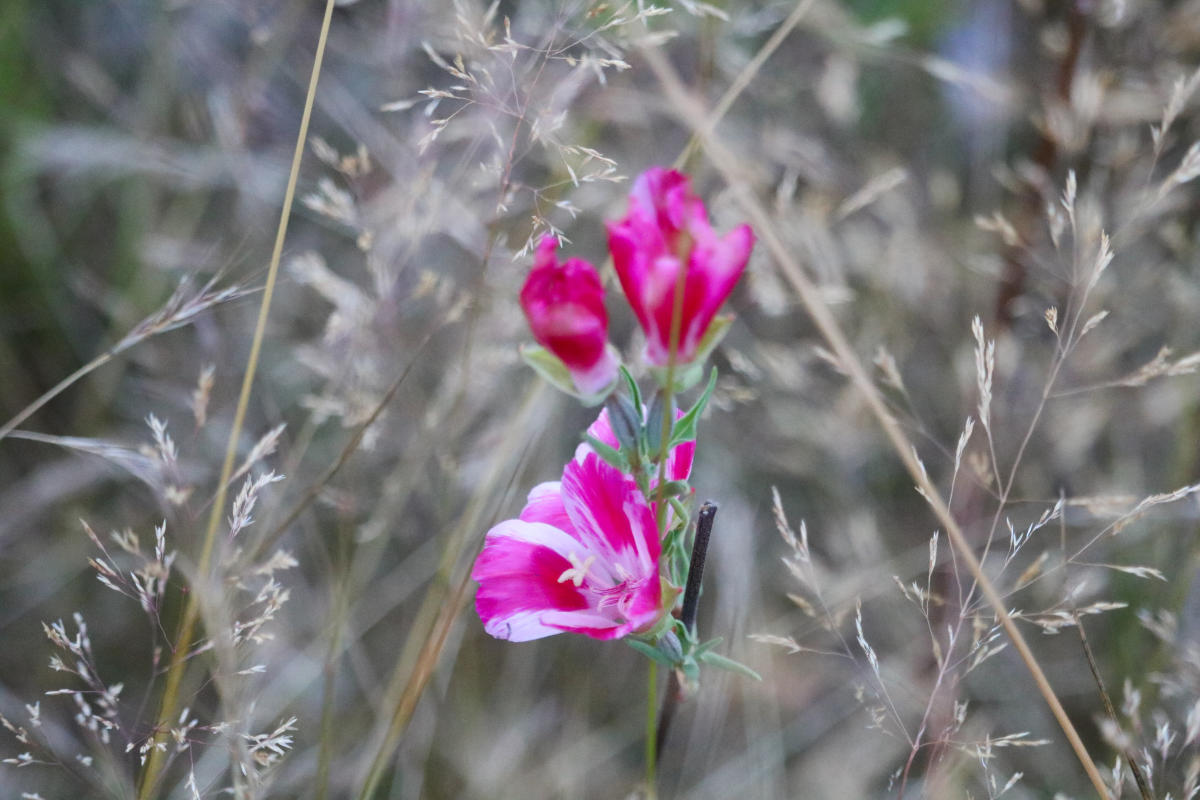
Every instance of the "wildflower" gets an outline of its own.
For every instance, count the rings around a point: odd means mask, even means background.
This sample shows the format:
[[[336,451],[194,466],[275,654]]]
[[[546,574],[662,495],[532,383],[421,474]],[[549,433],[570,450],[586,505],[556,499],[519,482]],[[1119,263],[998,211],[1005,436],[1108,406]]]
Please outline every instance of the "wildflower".
[[[610,250],[620,283],[647,337],[645,357],[651,366],[665,367],[669,362],[672,319],[680,268],[685,272],[676,364],[687,364],[706,355],[703,341],[718,310],[743,271],[756,238],[748,225],[742,225],[720,238],[710,226],[704,203],[692,193],[687,175],[655,166],[636,179],[630,197],[628,214],[622,221],[607,223]]]
[[[500,639],[527,641],[567,631],[581,633],[597,639],[613,639],[652,628],[665,611],[664,596],[674,600],[674,593],[664,592],[659,572],[661,547],[653,511],[633,479],[603,461],[595,452],[587,452],[566,464],[561,481],[544,483],[533,489],[519,518],[499,523],[488,532],[485,543],[471,574],[480,585],[475,606],[487,632]]]
[[[520,301],[536,340],[561,361],[568,371],[576,389],[583,395],[595,395],[603,392],[614,382],[617,375],[618,359],[606,341],[608,319],[604,304],[604,291],[597,273],[591,263],[573,257],[560,264],[556,257],[557,240],[552,236],[544,236],[537,248],[532,269],[520,293]]]

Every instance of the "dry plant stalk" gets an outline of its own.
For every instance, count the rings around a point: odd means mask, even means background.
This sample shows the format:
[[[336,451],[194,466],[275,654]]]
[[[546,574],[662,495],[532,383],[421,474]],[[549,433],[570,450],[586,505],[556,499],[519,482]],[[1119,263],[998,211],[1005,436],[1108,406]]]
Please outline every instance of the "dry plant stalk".
[[[233,473],[240,433],[248,406],[281,258],[312,110],[335,0],[327,0],[281,212],[263,295],[236,409],[198,563],[197,574],[199,580],[207,580],[218,528],[223,514],[228,484]],[[178,694],[191,641],[200,612],[196,591],[189,593],[167,674],[153,740],[165,738],[170,722],[178,712],[179,699]],[[153,794],[166,758],[164,750],[152,746],[146,766],[140,777],[138,792],[138,800],[148,800]]]
[[[1011,618],[1001,596],[982,570],[980,563],[941,495],[921,466],[908,439],[888,410],[857,355],[818,291],[791,254],[776,231],[770,216],[742,181],[737,165],[738,159],[716,135],[709,115],[688,93],[674,70],[659,51],[644,47],[641,53],[658,78],[669,102],[680,119],[698,135],[709,160],[734,192],[743,209],[748,215],[784,277],[792,287],[848,377],[861,394],[906,468],[923,493],[998,619],[1032,675],[1037,688],[1057,720],[1099,796],[1107,800],[1110,796],[1097,767],[1023,636]]]

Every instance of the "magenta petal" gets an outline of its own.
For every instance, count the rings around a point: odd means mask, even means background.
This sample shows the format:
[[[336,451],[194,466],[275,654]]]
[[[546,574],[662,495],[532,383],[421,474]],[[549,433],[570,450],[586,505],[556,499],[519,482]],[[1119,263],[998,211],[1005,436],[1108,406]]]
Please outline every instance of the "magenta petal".
[[[476,608],[487,632],[495,637],[516,641],[526,641],[554,634],[560,630],[544,624],[543,617],[547,610],[575,611],[588,608],[589,600],[573,582],[558,580],[572,566],[569,556],[579,550],[579,543],[563,531],[541,523],[509,520],[499,524],[488,532],[484,547],[474,565],[471,577],[481,585],[476,596]]]
[[[655,367],[668,364],[678,270],[686,264],[682,303],[683,308],[676,362],[683,365],[695,359],[699,344],[720,307],[742,273],[755,240],[748,226],[742,225],[724,237],[718,237],[710,225],[704,203],[692,193],[688,178],[677,171],[654,167],[647,170],[633,183],[626,218],[608,225],[610,251],[622,287],[646,336],[646,360]]]
[[[475,606],[487,632],[497,637],[522,642],[569,630],[605,640],[652,627],[662,612],[659,570],[660,544],[653,511],[631,478],[604,463],[595,453],[588,452],[566,466],[561,483],[547,482],[533,488],[520,519],[504,521],[490,530],[471,574],[479,584]]]
[[[604,291],[596,269],[587,262],[573,257],[560,265],[555,254],[557,242],[553,236],[545,236],[535,251],[534,265],[520,293],[520,301],[535,339],[567,366],[577,389],[585,394],[596,394],[616,378],[618,362],[608,347],[607,336],[608,317],[604,304]]]
[[[564,470],[562,485],[566,510],[581,541],[593,552],[599,554],[615,581],[621,579],[620,570],[640,579],[652,570],[657,576],[657,564],[661,549],[653,512],[632,479],[607,464],[594,453],[587,453],[581,461],[571,461]]]
[[[560,481],[553,481],[537,485],[529,492],[526,505],[519,516],[521,521],[544,523],[573,536],[574,531],[563,504]]]
[[[668,456],[666,469],[667,477],[672,481],[686,481],[690,475],[693,463],[696,444],[695,440],[689,440],[676,445]]]
[[[619,449],[620,444],[611,426],[607,409],[603,408],[600,412],[596,420],[587,428],[587,434],[605,444],[615,449]]]

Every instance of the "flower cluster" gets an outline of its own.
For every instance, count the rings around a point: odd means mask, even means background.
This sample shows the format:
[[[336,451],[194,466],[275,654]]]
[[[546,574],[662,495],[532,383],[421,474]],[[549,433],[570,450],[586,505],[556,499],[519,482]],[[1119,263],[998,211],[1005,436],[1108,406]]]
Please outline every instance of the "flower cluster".
[[[688,481],[694,456],[696,422],[711,392],[716,375],[689,411],[676,410],[673,395],[700,380],[703,362],[730,322],[716,314],[744,269],[755,240],[745,224],[722,237],[711,228],[704,204],[692,191],[686,175],[654,167],[635,180],[626,217],[608,225],[609,247],[619,282],[646,336],[644,359],[661,385],[649,404],[643,403],[639,388],[610,342],[602,282],[594,267],[579,257],[559,262],[555,238],[542,239],[519,299],[539,347],[522,349],[525,360],[555,385],[589,404],[606,403],[558,481],[542,483],[532,490],[519,517],[499,523],[489,531],[471,575],[479,584],[475,607],[488,633],[503,640],[528,641],[567,631],[605,640],[637,635],[643,644],[671,635],[671,616],[687,573]],[[622,376],[629,396],[616,392]]]

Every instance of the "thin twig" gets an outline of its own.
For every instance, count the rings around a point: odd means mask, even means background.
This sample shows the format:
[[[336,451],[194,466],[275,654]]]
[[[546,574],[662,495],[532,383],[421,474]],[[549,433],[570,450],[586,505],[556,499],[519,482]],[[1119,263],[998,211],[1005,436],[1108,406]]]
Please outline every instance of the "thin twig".
[[[1095,659],[1086,635],[1083,622],[1078,612],[1073,612],[1074,621],[1080,637],[1081,644],[1093,678],[1098,688],[1106,713],[1113,723],[1120,725],[1117,715]],[[1129,766],[1143,800],[1154,800],[1146,778],[1137,762],[1137,755],[1129,748],[1123,748],[1123,755]]]
[[[322,490],[342,468],[356,451],[367,431],[390,403],[398,390],[419,360],[422,353],[440,326],[431,329],[416,347],[409,362],[393,381],[370,414],[357,428],[333,463],[308,487],[303,495],[286,517],[257,543],[251,561],[261,558],[291,526],[311,503],[315,500]]]
[[[841,366],[864,399],[904,465],[923,493],[1032,676],[1039,692],[1054,715],[1099,796],[1106,800],[1110,797],[1099,771],[1023,636],[1011,618],[1001,596],[984,572],[973,550],[938,490],[922,468],[907,437],[887,408],[853,348],[814,284],[804,272],[776,231],[773,220],[744,182],[736,166],[739,161],[715,134],[705,112],[687,92],[674,70],[660,52],[643,47],[642,54],[656,74],[668,99],[681,119],[704,137],[705,150],[710,160],[736,195],[784,277],[794,290]]]
[[[218,528],[223,515],[228,482],[233,471],[240,436],[252,390],[253,383],[275,286],[301,162],[333,11],[335,0],[327,0],[311,73],[266,281],[237,406],[198,564],[197,577],[199,581],[207,580]],[[153,736],[157,740],[165,739],[169,727],[178,712],[178,693],[200,610],[196,587],[189,593],[167,674],[160,711]],[[147,800],[154,792],[165,758],[165,748],[151,747],[148,761],[141,777],[138,795],[139,800]]]

